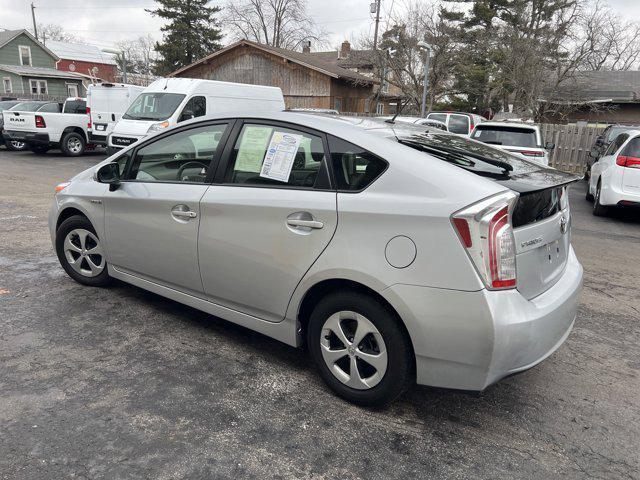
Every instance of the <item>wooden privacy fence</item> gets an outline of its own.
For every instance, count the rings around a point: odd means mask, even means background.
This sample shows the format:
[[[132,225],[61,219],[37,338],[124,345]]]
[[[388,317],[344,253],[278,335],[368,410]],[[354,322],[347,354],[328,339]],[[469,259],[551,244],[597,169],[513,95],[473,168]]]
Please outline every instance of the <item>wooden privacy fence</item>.
[[[581,175],[585,172],[587,162],[591,148],[595,141],[596,137],[604,131],[605,126],[599,127],[572,124],[570,125],[548,124],[540,124],[543,142],[551,142],[555,143],[555,147],[550,156],[550,165],[557,169]]]

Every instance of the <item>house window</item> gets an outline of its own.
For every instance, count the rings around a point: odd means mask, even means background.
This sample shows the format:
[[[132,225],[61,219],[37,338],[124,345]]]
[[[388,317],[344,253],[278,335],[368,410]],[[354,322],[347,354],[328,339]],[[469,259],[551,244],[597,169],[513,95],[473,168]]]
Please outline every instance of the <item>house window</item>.
[[[384,104],[380,102],[378,102],[376,106],[376,113],[377,115],[381,115],[384,114]]]
[[[24,66],[32,66],[32,62],[31,51],[29,46],[18,46],[19,50],[20,64]]]
[[[12,93],[12,83],[10,78],[8,77],[4,77],[3,80],[4,93]]]
[[[47,94],[48,92],[47,85],[47,81],[45,80],[39,80],[31,79],[29,80],[30,86],[30,90],[32,94]]]
[[[66,84],[67,90],[67,95],[70,97],[78,97],[79,95],[78,88],[78,84],[68,83]]]
[[[389,82],[385,79],[382,84],[382,92],[384,93],[388,93],[389,91]]]

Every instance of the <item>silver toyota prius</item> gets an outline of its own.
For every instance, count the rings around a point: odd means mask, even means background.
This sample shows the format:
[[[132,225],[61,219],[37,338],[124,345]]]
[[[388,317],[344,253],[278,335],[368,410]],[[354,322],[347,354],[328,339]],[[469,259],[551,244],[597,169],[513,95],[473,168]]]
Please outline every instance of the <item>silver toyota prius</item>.
[[[576,177],[513,156],[490,146],[438,130],[385,121],[283,112],[198,119],[141,140],[57,187],[50,215],[50,232],[60,263],[71,278],[84,285],[104,287],[115,278],[254,330],[296,347],[306,345],[325,383],[339,396],[360,405],[380,405],[392,401],[413,383],[466,390],[482,390],[507,375],[529,369],[554,352],[565,341],[574,324],[582,283],[582,268],[571,245],[571,221],[567,187]]]

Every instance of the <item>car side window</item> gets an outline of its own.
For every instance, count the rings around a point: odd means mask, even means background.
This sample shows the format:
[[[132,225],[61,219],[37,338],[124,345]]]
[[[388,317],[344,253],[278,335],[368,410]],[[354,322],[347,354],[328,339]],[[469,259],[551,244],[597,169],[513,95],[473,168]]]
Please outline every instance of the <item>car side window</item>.
[[[123,178],[127,163],[131,159],[131,155],[132,151],[131,150],[121,155],[112,162],[119,164],[118,165],[119,174],[120,178]]]
[[[206,115],[206,98],[203,96],[194,96],[187,102],[180,115],[177,122],[180,122],[194,118],[200,117]]]
[[[212,159],[227,126],[226,123],[198,127],[175,133],[157,140],[137,150],[130,169],[126,179],[147,182],[192,182],[201,183],[205,181]]]
[[[336,137],[329,136],[329,147],[332,159],[332,164],[336,180],[338,190],[347,191],[360,191],[368,186],[383,173],[387,166],[387,162],[364,149]]]
[[[609,146],[605,152],[603,156],[606,156],[613,155],[625,142],[628,139],[629,135],[625,133],[623,133],[618,135],[615,139]]]
[[[322,137],[282,126],[258,124],[245,124],[234,145],[224,183],[248,185],[305,187],[309,188],[324,189],[330,188],[329,176]]]
[[[446,117],[447,115],[443,113],[429,113],[427,117],[428,119],[440,121],[444,123],[446,123]]]
[[[38,109],[38,112],[55,113],[60,113],[61,108],[59,104],[57,103],[49,103],[42,106],[42,107]]]

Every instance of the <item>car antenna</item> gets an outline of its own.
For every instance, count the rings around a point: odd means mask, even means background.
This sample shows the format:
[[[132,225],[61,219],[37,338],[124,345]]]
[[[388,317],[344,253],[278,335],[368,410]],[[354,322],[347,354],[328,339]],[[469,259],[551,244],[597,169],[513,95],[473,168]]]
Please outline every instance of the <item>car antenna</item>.
[[[407,104],[409,103],[409,99],[408,99],[402,104],[401,104],[400,108],[397,110],[392,119],[388,119],[384,121],[387,123],[394,124],[397,117],[402,111]]]

